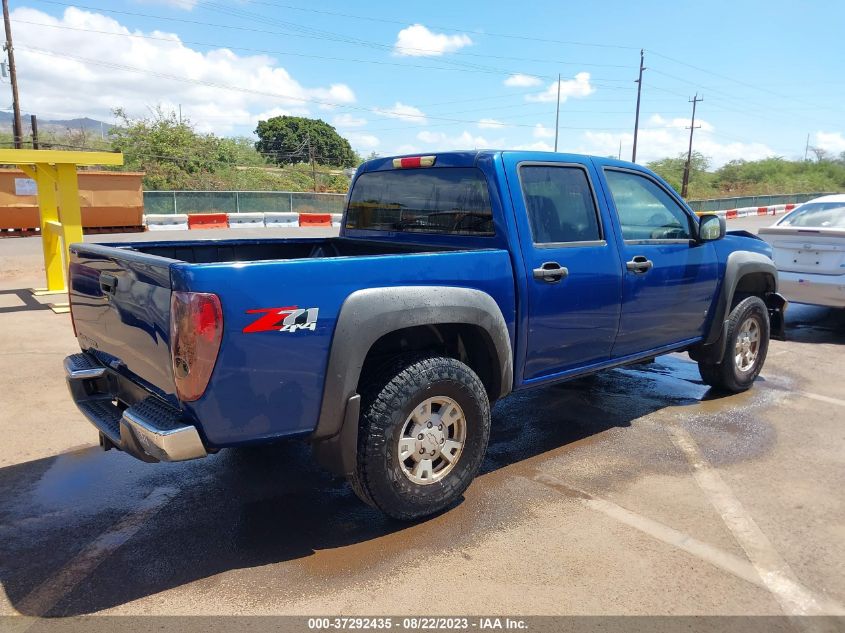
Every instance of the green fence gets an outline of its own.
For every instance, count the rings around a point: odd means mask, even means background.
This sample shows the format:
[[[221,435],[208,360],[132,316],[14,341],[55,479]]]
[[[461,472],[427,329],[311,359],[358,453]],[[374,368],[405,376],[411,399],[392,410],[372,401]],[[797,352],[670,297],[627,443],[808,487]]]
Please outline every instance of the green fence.
[[[282,212],[313,213],[342,213],[344,208],[345,194],[265,191],[145,191],[143,195],[144,201],[144,210],[146,214],[186,214],[209,213]]]
[[[798,194],[768,195],[696,200],[691,200],[687,202],[694,211],[713,211],[749,207],[758,207],[782,204],[793,204],[802,203],[829,193],[800,193]]]

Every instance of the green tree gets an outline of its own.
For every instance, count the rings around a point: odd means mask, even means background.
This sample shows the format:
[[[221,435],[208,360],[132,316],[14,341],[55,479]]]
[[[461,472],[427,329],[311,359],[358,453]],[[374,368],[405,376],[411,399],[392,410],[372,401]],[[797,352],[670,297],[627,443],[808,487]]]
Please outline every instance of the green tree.
[[[340,167],[352,167],[361,162],[346,139],[339,135],[334,127],[319,119],[288,116],[278,116],[259,122],[255,131],[259,139],[255,145],[256,149],[279,165],[294,164],[314,160],[325,165]]]
[[[647,167],[659,175],[678,191],[682,188],[683,173],[686,160],[686,152],[673,158],[668,157],[648,163]],[[709,159],[701,153],[694,151],[691,158],[690,179],[690,191],[694,191],[704,186],[709,178],[708,170],[710,163]]]
[[[180,121],[174,112],[167,112],[159,107],[153,110],[151,118],[130,119],[123,109],[114,110],[119,122],[111,131],[112,148],[124,154],[125,169],[145,171],[144,185],[149,189],[191,189],[216,188],[215,174],[224,166],[235,163],[239,154],[239,146],[231,140],[225,140],[210,134],[202,134],[195,131],[189,121]]]

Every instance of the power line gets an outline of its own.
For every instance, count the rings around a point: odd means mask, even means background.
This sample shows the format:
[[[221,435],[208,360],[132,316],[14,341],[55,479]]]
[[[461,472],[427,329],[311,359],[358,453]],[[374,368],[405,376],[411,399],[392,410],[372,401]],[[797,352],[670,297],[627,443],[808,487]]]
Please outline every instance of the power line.
[[[386,108],[369,107],[338,103],[323,100],[283,94],[235,86],[223,83],[197,79],[148,70],[128,65],[77,56],[30,46],[21,45],[19,48],[35,53],[66,59],[71,59],[88,64],[157,77],[174,81],[245,93],[278,98],[304,103],[309,103],[343,109],[373,113],[391,118],[410,119],[424,122],[430,119],[448,121],[459,123],[475,124],[477,120],[470,120],[440,116],[400,112]],[[560,126],[564,129],[595,129],[591,127],[574,127]],[[533,128],[533,125],[514,123],[512,127],[526,127]]]

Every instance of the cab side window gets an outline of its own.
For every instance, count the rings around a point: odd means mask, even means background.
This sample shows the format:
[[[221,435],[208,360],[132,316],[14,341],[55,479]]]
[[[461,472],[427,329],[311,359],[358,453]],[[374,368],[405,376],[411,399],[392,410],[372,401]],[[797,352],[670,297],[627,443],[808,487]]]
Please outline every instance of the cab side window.
[[[522,165],[519,171],[526,209],[534,243],[541,244],[593,241],[602,240],[597,211],[589,181],[585,171],[579,167],[539,165]]]
[[[615,205],[620,222],[623,240],[666,240],[691,239],[692,234],[689,216],[677,202],[661,187],[649,178],[635,173],[608,169],[605,174]]]

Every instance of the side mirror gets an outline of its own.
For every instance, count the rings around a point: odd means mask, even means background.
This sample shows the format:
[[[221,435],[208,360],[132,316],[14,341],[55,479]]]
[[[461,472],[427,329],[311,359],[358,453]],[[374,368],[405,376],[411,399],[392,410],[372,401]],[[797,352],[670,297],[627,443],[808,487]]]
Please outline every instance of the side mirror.
[[[726,233],[726,223],[724,218],[713,214],[706,214],[699,217],[698,238],[700,242],[714,241],[723,238]]]

